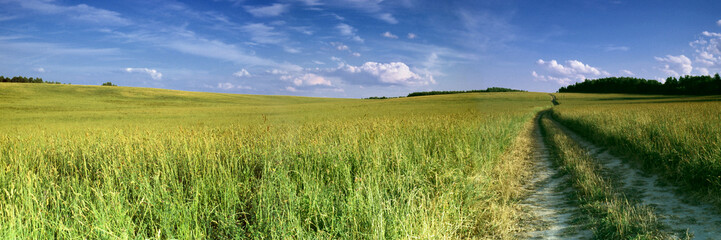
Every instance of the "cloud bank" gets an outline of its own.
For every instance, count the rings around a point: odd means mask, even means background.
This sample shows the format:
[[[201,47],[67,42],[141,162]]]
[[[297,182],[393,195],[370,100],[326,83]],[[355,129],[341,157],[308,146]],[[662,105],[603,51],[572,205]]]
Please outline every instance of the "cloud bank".
[[[546,61],[542,59],[536,61],[537,65],[542,67],[542,74],[535,71],[531,72],[535,80],[544,81],[554,81],[562,85],[566,85],[574,82],[581,81],[590,78],[597,78],[610,75],[608,72],[596,68],[577,60],[569,60],[565,61],[565,65],[559,63],[555,60]]]

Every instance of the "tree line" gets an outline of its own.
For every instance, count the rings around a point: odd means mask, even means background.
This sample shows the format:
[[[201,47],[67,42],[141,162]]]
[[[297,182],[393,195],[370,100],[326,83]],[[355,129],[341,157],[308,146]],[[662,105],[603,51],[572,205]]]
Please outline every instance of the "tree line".
[[[4,82],[23,83],[41,83],[58,84],[62,84],[59,82],[43,81],[43,79],[38,77],[38,78],[19,76],[11,77],[13,78],[8,77],[0,76],[0,82]]]
[[[585,81],[576,83],[565,87],[561,87],[558,91],[560,93],[564,92],[585,93],[622,93],[645,94],[693,95],[708,95],[721,94],[721,78],[718,73],[712,77],[708,75],[694,76],[686,75],[678,78],[674,77],[668,77],[664,83],[654,80],[649,80],[641,78],[623,77],[615,77],[603,78],[592,80],[586,79]]]
[[[430,95],[451,94],[465,93],[484,92],[527,92],[524,90],[519,90],[507,88],[495,87],[491,87],[484,90],[476,90],[454,91],[433,91],[417,92],[413,92],[407,95],[407,97],[424,96]]]

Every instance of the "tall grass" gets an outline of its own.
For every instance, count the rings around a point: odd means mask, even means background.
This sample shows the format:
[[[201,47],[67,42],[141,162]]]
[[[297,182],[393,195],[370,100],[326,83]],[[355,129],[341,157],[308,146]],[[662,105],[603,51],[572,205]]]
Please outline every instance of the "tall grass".
[[[108,88],[84,86],[23,86],[0,83],[0,110],[0,234],[2,238],[332,238],[359,239],[394,238],[463,238],[508,237],[517,229],[515,202],[518,178],[503,157],[538,110],[549,105],[546,95],[531,93],[466,94],[383,100],[330,99],[213,94],[130,88]]]
[[[561,105],[553,108],[553,118],[598,144],[610,147],[614,152],[629,156],[645,168],[659,173],[667,179],[689,189],[694,189],[698,196],[716,204],[721,208],[721,143],[721,96],[689,97],[607,94],[557,94]]]
[[[629,201],[622,192],[614,188],[609,176],[604,176],[602,167],[580,146],[557,126],[555,122],[546,117],[540,118],[544,139],[551,148],[552,152],[561,171],[571,176],[570,178],[576,191],[576,196],[583,208],[588,214],[594,233],[594,239],[666,239],[670,237],[660,231],[661,226],[652,210],[648,208]]]

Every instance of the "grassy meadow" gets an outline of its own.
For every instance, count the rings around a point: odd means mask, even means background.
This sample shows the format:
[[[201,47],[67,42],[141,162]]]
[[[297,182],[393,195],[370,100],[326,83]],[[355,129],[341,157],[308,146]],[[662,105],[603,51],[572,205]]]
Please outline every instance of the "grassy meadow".
[[[62,238],[184,238],[334,238],[357,239],[397,238],[505,238],[513,236],[520,212],[515,203],[524,168],[510,164],[524,164],[510,158],[537,112],[551,106],[549,95],[542,93],[474,93],[379,100],[342,99],[202,93],[139,88],[1,83],[0,92],[0,237],[13,239]],[[572,117],[570,105],[555,115]]]
[[[659,173],[667,179],[689,189],[693,189],[698,197],[714,203],[717,207],[721,207],[721,143],[721,96],[692,96],[637,95],[617,94],[584,94],[562,93],[556,95],[561,104],[553,108],[551,116],[559,122],[598,144],[609,147],[616,153],[628,156],[645,169]]]

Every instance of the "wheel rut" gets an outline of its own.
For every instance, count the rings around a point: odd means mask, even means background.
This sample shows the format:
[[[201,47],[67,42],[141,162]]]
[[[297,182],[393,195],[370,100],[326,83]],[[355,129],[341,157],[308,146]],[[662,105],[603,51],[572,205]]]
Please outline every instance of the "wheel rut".
[[[709,204],[699,202],[677,194],[678,188],[665,184],[655,175],[647,174],[624,161],[620,158],[611,154],[608,149],[593,144],[561,124],[557,124],[567,135],[585,149],[613,178],[615,185],[624,193],[629,200],[637,201],[639,205],[645,205],[652,208],[659,218],[659,222],[665,225],[667,231],[675,238],[712,239],[721,239],[721,217],[716,209]]]
[[[529,210],[534,217],[528,220],[528,225],[532,230],[525,233],[522,237],[530,239],[592,239],[592,233],[584,223],[582,210],[577,205],[570,197],[574,190],[568,183],[568,177],[559,173],[552,161],[549,150],[544,143],[539,124],[540,116],[535,120],[533,135],[534,143],[532,156],[534,177],[525,187],[529,194],[521,206]]]

